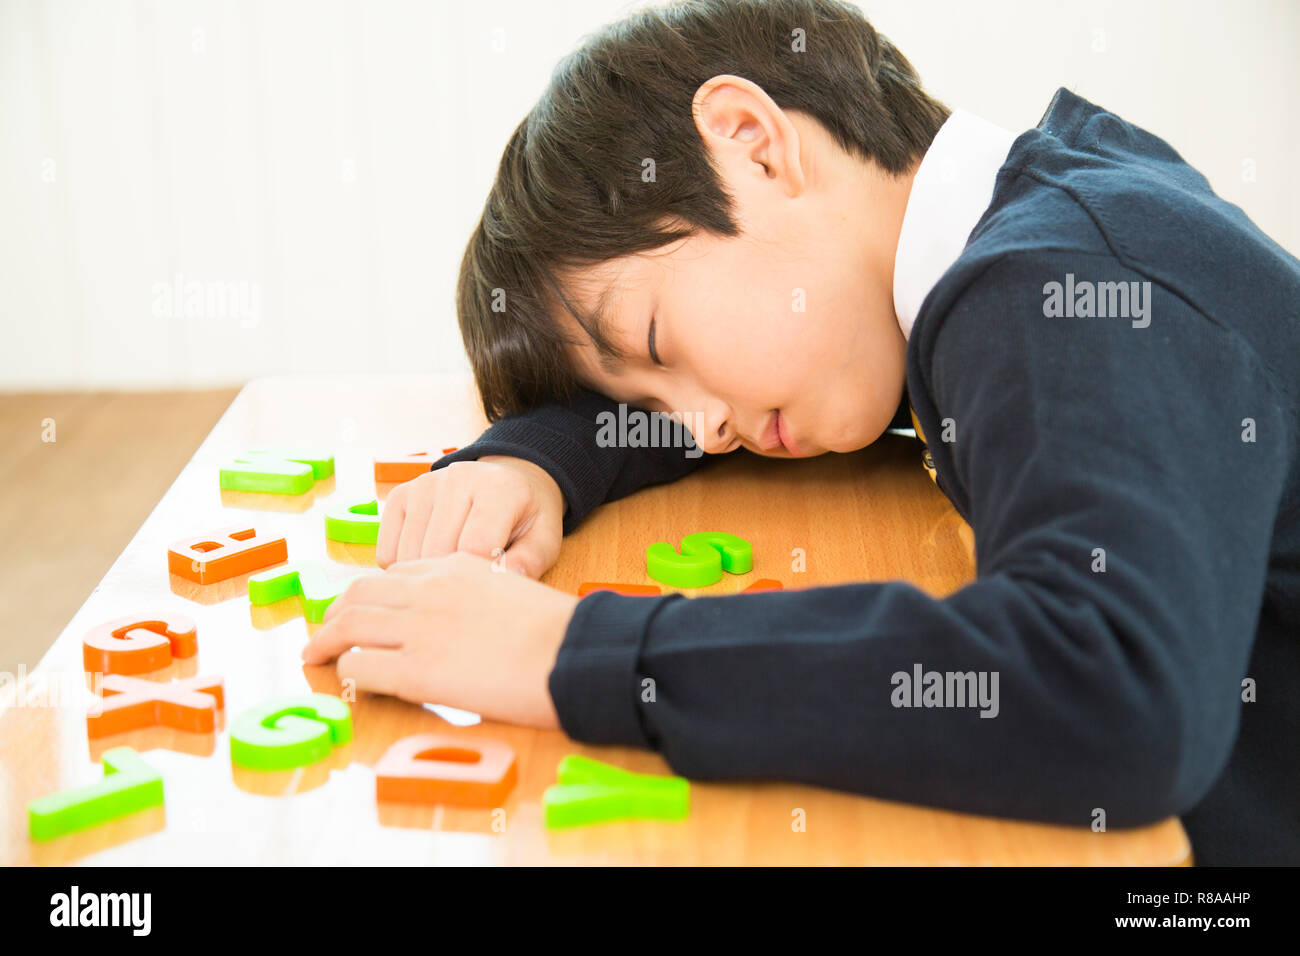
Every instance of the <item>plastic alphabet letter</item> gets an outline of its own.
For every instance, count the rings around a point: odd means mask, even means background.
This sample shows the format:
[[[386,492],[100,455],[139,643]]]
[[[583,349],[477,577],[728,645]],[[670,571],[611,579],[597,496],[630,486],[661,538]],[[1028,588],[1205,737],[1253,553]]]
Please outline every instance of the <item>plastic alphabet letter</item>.
[[[268,605],[293,596],[298,596],[306,621],[320,624],[329,605],[345,590],[352,580],[362,575],[354,574],[338,581],[329,581],[322,566],[314,562],[297,562],[251,576],[248,582],[250,604],[257,606]]]
[[[366,502],[332,509],[325,514],[325,537],[335,542],[376,545],[380,522],[377,499]]]
[[[141,674],[168,667],[175,658],[188,658],[197,654],[197,630],[194,621],[182,614],[170,613],[163,616],[138,615],[122,617],[92,629],[83,639],[83,664],[87,673],[118,674]]]
[[[374,459],[374,481],[382,483],[403,483],[414,479],[430,471],[432,464],[437,460],[433,450],[422,450],[404,455],[392,455]]]
[[[402,738],[389,747],[375,766],[377,800],[384,801],[488,807],[499,807],[514,786],[517,778],[515,754],[512,748],[498,741],[461,738],[431,733]]]
[[[784,589],[782,584],[779,580],[764,578],[756,580],[744,589],[742,593],[758,593],[770,591],[779,591]]]
[[[638,774],[579,755],[570,755],[563,758],[557,769],[557,785],[549,787],[543,794],[545,825],[553,829],[624,819],[683,819],[689,814],[689,783],[684,777]]]
[[[169,572],[204,585],[214,583],[277,564],[288,559],[286,538],[259,536],[254,527],[247,525],[233,525],[207,535],[195,535],[176,542],[168,550]]]
[[[311,694],[273,700],[242,713],[230,727],[231,759],[234,764],[254,770],[285,770],[307,765],[325,759],[335,747],[344,745],[352,739],[352,722],[349,706],[338,697],[322,694]]]
[[[579,585],[577,593],[580,598],[596,591],[612,591],[623,596],[651,596],[660,595],[663,591],[657,586],[651,585],[626,584],[591,582],[586,582]]]
[[[163,783],[161,775],[146,763],[131,747],[118,747],[107,751],[101,756],[105,776],[98,782],[52,794],[32,801],[28,804],[29,832],[33,840],[44,841],[164,803]]]
[[[276,449],[261,449],[248,452],[222,467],[220,471],[220,487],[225,490],[296,495],[310,490],[315,482],[330,477],[334,472],[334,458],[328,455]]]
[[[748,541],[726,532],[700,532],[681,538],[680,554],[665,542],[656,542],[647,548],[646,557],[647,574],[652,578],[674,587],[687,588],[702,587],[718,583],[724,570],[733,574],[743,574],[752,570],[752,548]]]
[[[164,683],[114,674],[110,674],[103,679],[102,688],[104,697],[98,714],[87,714],[87,737],[95,738],[158,725],[195,733],[209,733],[215,729],[215,714],[224,706],[223,681],[218,677],[197,677]]]

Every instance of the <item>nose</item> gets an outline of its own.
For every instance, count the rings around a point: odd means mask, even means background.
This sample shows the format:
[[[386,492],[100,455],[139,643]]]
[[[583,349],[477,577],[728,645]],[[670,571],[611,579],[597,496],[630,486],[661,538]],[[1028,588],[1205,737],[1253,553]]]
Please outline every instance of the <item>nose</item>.
[[[698,427],[693,433],[697,445],[707,454],[720,454],[730,450],[737,437],[731,419],[730,410],[725,404],[714,402],[709,404],[698,422]]]

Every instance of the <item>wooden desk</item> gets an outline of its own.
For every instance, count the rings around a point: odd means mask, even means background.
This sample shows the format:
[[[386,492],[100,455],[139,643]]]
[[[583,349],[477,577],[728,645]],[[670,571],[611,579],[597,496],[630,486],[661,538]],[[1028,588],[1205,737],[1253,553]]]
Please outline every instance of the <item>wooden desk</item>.
[[[579,751],[638,771],[667,772],[663,759],[643,751],[577,746],[561,734],[492,724],[456,727],[426,708],[361,693],[353,708],[355,740],[323,763],[293,772],[259,773],[231,767],[225,724],[247,707],[281,694],[340,691],[333,667],[303,667],[298,654],[310,631],[293,601],[253,609],[244,578],[202,588],[167,573],[165,549],[179,538],[247,519],[287,537],[291,560],[316,559],[357,566],[373,565],[373,547],[327,544],[322,533],[325,508],[375,497],[371,459],[378,453],[467,444],[485,427],[466,378],[331,376],[262,379],[245,388],[29,678],[27,703],[0,704],[0,863],[195,864],[663,863],[668,864],[1180,864],[1190,860],[1189,843],[1177,819],[1140,830],[1095,834],[1086,829],[1024,824],[939,811],[786,784],[693,784],[691,817],[683,823],[622,823],[550,833],[542,825],[540,798],[563,754]],[[648,490],[600,510],[568,540],[546,583],[573,592],[582,580],[644,582],[643,552],[647,543],[703,529],[725,529],[751,540],[756,570],[704,591],[727,594],[762,576],[801,586],[867,579],[906,578],[935,595],[950,593],[974,576],[970,532],[919,467],[915,442],[889,437],[860,453],[801,461],[772,461],[741,453],[679,483]],[[200,652],[176,672],[224,675],[228,702],[220,730],[208,735],[145,731],[87,742],[80,638],[93,626],[126,614],[169,609],[187,614],[199,624]],[[432,730],[505,740],[518,752],[519,782],[499,815],[485,811],[376,804],[371,766],[393,740]],[[99,778],[98,756],[108,747],[135,746],[165,778],[166,806],[41,845],[27,837],[26,804],[30,799]],[[216,479],[221,462],[252,447],[288,444],[322,448],[336,457],[336,476],[300,498],[222,493]],[[791,551],[798,546],[805,554],[806,572],[793,573]],[[806,811],[806,832],[791,828],[795,808]]]

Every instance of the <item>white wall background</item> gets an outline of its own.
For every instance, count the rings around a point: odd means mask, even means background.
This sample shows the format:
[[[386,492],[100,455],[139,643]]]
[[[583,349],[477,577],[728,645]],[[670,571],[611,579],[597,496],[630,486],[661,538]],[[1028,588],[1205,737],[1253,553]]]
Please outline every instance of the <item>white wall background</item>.
[[[436,0],[171,0],[0,0],[0,389],[141,388],[225,385],[275,371],[454,371],[467,366],[455,321],[453,291],[460,255],[486,194],[507,136],[540,94],[556,61],[582,37],[630,7],[616,0]],[[1286,248],[1300,254],[1300,5],[1286,0],[1091,0],[1087,2],[863,0],[867,14],[909,57],[935,95],[1018,131],[1035,125],[1056,86],[1064,85],[1163,136]],[[178,282],[232,285],[256,311],[186,316],[186,305],[155,294]]]

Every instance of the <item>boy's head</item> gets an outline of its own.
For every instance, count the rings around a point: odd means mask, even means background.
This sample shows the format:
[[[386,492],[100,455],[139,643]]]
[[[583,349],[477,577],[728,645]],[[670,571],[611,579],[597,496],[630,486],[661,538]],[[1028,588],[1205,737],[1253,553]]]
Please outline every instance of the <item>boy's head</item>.
[[[924,92],[908,61],[851,6],[830,0],[701,0],[642,10],[596,34],[557,66],[548,89],[510,138],[482,215],[464,256],[457,293],[460,325],[488,419],[567,397],[579,385],[652,410],[682,414],[703,451],[719,454],[743,445],[760,454],[804,455],[857,449],[878,438],[896,411],[902,392],[904,341],[892,307],[893,259],[912,174],[949,112]]]

